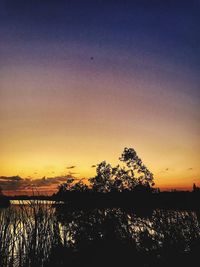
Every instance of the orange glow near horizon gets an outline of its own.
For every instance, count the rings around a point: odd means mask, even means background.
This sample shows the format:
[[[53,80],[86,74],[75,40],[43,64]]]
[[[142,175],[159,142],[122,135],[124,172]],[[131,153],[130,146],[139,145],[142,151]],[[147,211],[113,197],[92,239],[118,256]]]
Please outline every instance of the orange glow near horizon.
[[[164,189],[171,188],[184,188],[191,189],[193,183],[200,184],[200,156],[198,100],[187,92],[188,88],[197,86],[191,82],[191,74],[183,69],[176,70],[177,66],[168,66],[162,59],[156,60],[149,56],[137,55],[136,61],[144,64],[150,69],[148,73],[143,69],[139,71],[137,66],[132,66],[125,52],[119,56],[117,51],[97,57],[93,61],[85,62],[76,57],[78,48],[70,48],[74,56],[69,63],[55,62],[51,64],[39,60],[31,64],[26,58],[21,63],[16,65],[15,61],[4,66],[1,71],[0,130],[0,144],[1,148],[0,161],[0,176],[9,176],[18,175],[24,178],[38,178],[65,175],[69,172],[68,166],[73,165],[77,167],[69,171],[78,178],[94,176],[96,170],[90,167],[104,160],[115,165],[124,147],[133,147],[146,165],[154,173],[156,186]],[[89,55],[91,48],[85,47],[83,51]],[[169,69],[177,73],[177,77],[170,74]],[[111,60],[111,64],[107,66],[107,60]],[[156,70],[156,76],[151,70]]]

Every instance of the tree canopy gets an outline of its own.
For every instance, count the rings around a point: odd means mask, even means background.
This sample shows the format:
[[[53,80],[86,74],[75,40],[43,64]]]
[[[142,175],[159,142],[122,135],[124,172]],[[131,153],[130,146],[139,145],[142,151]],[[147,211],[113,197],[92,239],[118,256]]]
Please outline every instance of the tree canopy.
[[[116,191],[121,192],[125,190],[134,190],[138,186],[144,186],[149,187],[154,185],[153,179],[153,175],[142,162],[142,161],[138,156],[136,152],[133,148],[125,148],[119,160],[123,163],[123,166],[118,165],[113,168],[108,162],[108,164],[104,161],[97,165],[97,173],[95,177],[90,179],[90,182],[94,191],[101,192],[109,192]]]
[[[143,163],[141,159],[138,156],[136,152],[133,148],[129,148],[125,147],[119,159],[121,163],[114,167],[110,164],[105,161],[103,161],[97,165],[96,170],[96,176],[89,179],[89,184],[87,185],[81,180],[77,182],[72,178],[68,179],[64,184],[60,185],[59,189],[59,193],[64,193],[68,191],[72,191],[85,192],[89,190],[102,193],[115,192],[132,191],[140,187],[146,188],[150,189],[154,184],[154,180],[153,175]]]

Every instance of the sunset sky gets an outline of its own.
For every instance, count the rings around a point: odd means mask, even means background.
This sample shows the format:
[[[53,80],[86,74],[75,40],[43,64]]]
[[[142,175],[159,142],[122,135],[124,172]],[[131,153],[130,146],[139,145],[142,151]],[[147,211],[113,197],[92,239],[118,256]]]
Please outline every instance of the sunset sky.
[[[105,160],[113,164],[118,163],[118,159],[125,146],[134,148],[147,166],[154,173],[156,186],[163,189],[178,188],[191,189],[193,182],[200,186],[200,39],[200,0],[185,1],[171,0],[102,1],[98,0],[92,1],[37,0],[27,1],[0,0],[0,172],[0,176],[18,176],[31,179],[64,176],[70,172],[78,178],[89,177],[95,174],[95,169],[90,166]]]

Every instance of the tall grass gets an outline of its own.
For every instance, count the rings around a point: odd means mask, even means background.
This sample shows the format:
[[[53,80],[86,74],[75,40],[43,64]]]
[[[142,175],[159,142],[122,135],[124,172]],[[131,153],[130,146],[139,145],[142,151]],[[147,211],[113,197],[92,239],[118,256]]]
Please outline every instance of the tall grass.
[[[85,252],[92,245],[94,249],[98,250],[99,241],[107,241],[110,245],[110,250],[116,248],[117,240],[130,247],[130,256],[134,259],[133,255],[143,255],[142,260],[152,258],[158,258],[167,261],[169,256],[176,252],[179,255],[186,254],[200,247],[200,218],[198,213],[187,211],[170,211],[156,210],[148,217],[137,216],[135,212],[119,209],[99,209],[84,211],[69,211],[66,209],[62,210],[62,214],[53,206],[48,203],[39,201],[29,201],[28,204],[22,202],[21,205],[12,205],[9,208],[0,210],[0,267],[21,267],[74,266],[75,262],[80,261],[83,256],[82,250]],[[89,250],[90,255],[89,260],[93,252]],[[154,266],[149,264],[143,266]]]
[[[15,266],[26,267],[42,266],[46,263],[53,248],[61,244],[61,238],[59,232],[59,224],[55,217],[53,208],[47,203],[36,202],[31,201],[27,204],[20,203],[21,205],[2,210],[0,213],[0,266],[11,267]]]

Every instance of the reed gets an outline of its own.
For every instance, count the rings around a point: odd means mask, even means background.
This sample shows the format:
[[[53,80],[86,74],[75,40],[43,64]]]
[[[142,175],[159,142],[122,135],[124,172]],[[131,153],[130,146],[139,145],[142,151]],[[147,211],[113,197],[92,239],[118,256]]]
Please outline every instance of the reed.
[[[18,206],[12,207],[5,209],[0,212],[0,266],[7,267],[16,267],[14,266],[27,267],[42,266],[46,263],[53,248],[61,244],[61,238],[59,232],[59,225],[58,221],[54,215],[54,209],[49,204],[36,201],[29,201],[29,203],[22,203]]]
[[[111,258],[117,256],[116,250],[120,247],[120,253],[133,261],[139,261],[141,266],[162,266],[162,262],[166,262],[176,254],[177,259],[179,255],[183,260],[185,255],[190,257],[190,261],[196,254],[195,253],[200,247],[200,217],[198,212],[186,211],[154,210],[151,214],[139,215],[133,210],[125,210],[116,208],[108,209],[78,210],[75,211],[63,209],[60,215],[60,209],[46,202],[34,201],[23,202],[18,205],[11,205],[9,208],[0,210],[0,267],[21,267],[78,266],[78,262],[83,262],[82,266],[91,266],[87,264],[84,265],[84,257],[88,254],[87,260],[92,260],[92,256],[99,250],[102,256],[109,251]],[[99,266],[97,262],[95,266]]]

